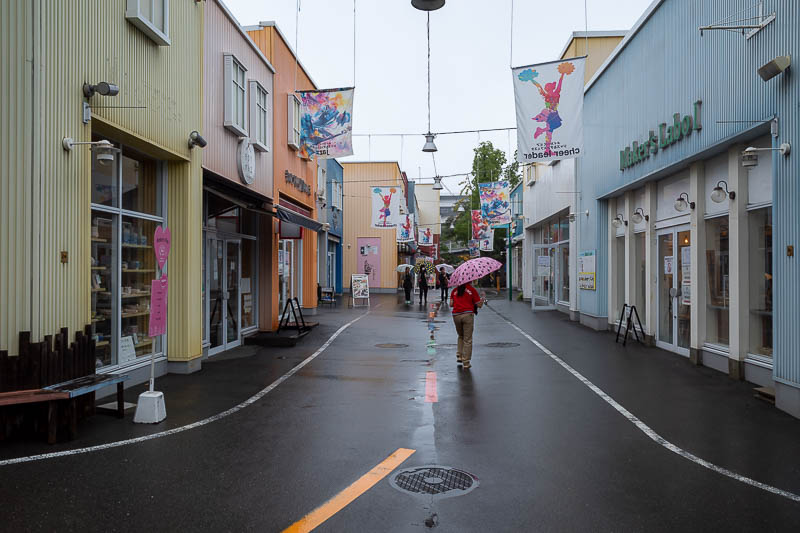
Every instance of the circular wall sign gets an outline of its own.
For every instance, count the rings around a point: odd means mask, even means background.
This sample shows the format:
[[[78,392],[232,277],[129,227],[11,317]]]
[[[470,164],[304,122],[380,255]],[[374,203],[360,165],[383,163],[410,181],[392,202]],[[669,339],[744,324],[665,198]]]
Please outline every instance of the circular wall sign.
[[[245,137],[240,140],[237,151],[237,166],[239,175],[242,182],[248,185],[253,183],[255,175],[255,152],[252,144],[249,138]]]

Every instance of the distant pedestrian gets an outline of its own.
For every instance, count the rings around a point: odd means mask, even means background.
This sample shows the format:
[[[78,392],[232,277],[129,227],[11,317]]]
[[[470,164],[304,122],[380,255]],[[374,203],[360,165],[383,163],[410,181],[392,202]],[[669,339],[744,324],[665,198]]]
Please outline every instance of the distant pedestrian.
[[[439,272],[438,276],[438,280],[440,288],[440,298],[443,303],[446,303],[448,298],[448,279],[443,267]]]
[[[403,280],[403,287],[405,294],[405,303],[408,305],[412,303],[412,299],[411,294],[413,287],[413,280],[409,270],[406,270]]]
[[[458,335],[457,352],[457,364],[463,364],[463,369],[467,369],[471,368],[472,341],[474,325],[474,320],[477,309],[483,305],[481,298],[477,290],[468,282],[457,287],[451,294],[451,305],[454,324]]]
[[[420,298],[420,304],[422,304],[424,298],[424,302],[427,303],[427,297],[428,285],[427,278],[425,272],[421,269],[419,274],[418,283],[419,288],[420,292],[419,294]]]

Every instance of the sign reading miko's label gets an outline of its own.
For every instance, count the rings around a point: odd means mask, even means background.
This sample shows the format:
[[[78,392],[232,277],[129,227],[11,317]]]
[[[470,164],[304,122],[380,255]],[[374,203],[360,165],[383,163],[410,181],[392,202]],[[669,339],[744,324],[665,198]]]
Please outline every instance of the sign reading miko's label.
[[[648,138],[642,142],[634,141],[627,147],[620,151],[620,170],[622,171],[655,155],[659,149],[664,149],[678,141],[691,135],[692,131],[698,131],[702,129],[701,110],[703,101],[699,100],[693,104],[692,114],[688,114],[681,118],[680,113],[674,113],[672,125],[668,125],[666,122],[659,125],[658,134],[654,130],[650,130]]]

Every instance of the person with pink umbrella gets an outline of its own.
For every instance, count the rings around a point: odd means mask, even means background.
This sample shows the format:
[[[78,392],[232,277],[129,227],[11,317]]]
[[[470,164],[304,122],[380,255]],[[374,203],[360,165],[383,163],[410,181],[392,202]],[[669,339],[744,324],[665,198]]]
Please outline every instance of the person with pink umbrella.
[[[454,324],[458,335],[457,352],[457,363],[462,364],[464,369],[471,369],[472,341],[475,315],[478,308],[482,306],[484,302],[478,292],[472,285],[473,281],[501,268],[502,264],[494,259],[486,257],[470,260],[459,266],[453,273],[449,281],[449,287],[456,287],[451,294],[451,305]]]

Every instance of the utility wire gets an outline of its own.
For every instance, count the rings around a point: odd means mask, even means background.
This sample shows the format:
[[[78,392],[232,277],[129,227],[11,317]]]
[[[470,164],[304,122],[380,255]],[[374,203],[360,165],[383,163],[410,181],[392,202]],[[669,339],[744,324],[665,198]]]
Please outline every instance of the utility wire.
[[[445,135],[475,133],[498,131],[517,130],[516,126],[508,128],[489,128],[483,129],[463,130],[439,132],[430,132],[438,136]],[[424,133],[353,133],[352,136],[418,136],[424,136]]]

